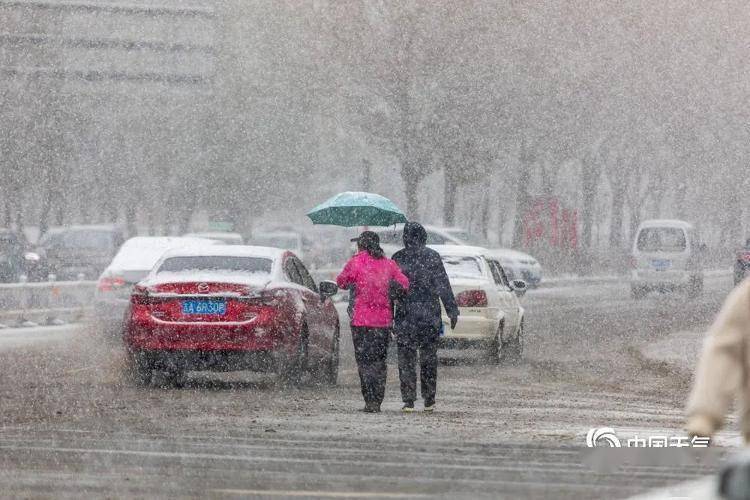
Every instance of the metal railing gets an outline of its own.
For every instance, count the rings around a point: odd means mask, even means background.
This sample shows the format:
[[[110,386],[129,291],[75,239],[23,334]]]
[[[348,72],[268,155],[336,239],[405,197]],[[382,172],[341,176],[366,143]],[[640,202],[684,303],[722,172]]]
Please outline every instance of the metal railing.
[[[42,324],[51,325],[80,320],[91,305],[97,282],[91,281],[51,282],[13,283],[0,285],[0,325],[7,326],[34,326]]]

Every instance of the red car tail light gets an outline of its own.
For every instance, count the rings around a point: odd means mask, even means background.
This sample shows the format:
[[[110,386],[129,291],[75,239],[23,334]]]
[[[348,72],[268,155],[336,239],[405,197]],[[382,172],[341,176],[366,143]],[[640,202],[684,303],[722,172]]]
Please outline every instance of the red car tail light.
[[[98,290],[102,292],[109,292],[119,288],[126,284],[124,278],[115,276],[108,276],[100,278],[100,279],[97,285]]]
[[[488,304],[486,292],[482,290],[468,290],[459,293],[456,297],[456,302],[459,307],[487,307]]]
[[[146,305],[150,304],[150,299],[147,288],[142,286],[136,285],[133,290],[131,294],[130,300],[131,304],[138,305]]]

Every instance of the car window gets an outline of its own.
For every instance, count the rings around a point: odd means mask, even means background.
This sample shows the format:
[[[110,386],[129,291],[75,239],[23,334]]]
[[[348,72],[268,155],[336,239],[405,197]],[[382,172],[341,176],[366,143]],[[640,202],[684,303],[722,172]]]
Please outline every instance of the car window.
[[[637,245],[638,250],[649,252],[683,252],[686,248],[686,239],[685,232],[680,228],[657,227],[645,228],[641,230],[638,236]]]
[[[284,263],[283,269],[285,275],[291,282],[296,284],[303,285],[303,281],[301,276],[296,266],[295,267],[294,259],[290,257]]]
[[[302,262],[297,259],[290,259],[294,264],[301,279],[303,286],[304,286],[315,292],[318,292],[316,284],[314,280],[305,267]]]
[[[444,266],[449,277],[460,278],[482,278],[483,274],[481,264],[478,258],[470,256],[442,256]]]
[[[272,266],[272,261],[266,258],[256,257],[222,256],[176,256],[167,258],[160,264],[157,274],[166,272],[177,273],[188,273],[205,272],[228,273],[259,274],[270,274]]]
[[[493,277],[495,283],[502,286],[506,288],[510,288],[509,282],[505,273],[502,267],[498,262],[494,261],[488,261]]]

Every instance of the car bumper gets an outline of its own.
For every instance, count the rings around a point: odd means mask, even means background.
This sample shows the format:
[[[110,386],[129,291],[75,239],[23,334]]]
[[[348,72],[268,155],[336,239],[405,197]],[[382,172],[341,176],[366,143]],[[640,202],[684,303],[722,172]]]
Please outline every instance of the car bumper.
[[[463,348],[460,346],[466,346],[470,347],[476,344],[486,344],[493,341],[497,333],[498,319],[476,316],[461,314],[455,329],[451,330],[449,324],[449,319],[443,317],[444,333],[439,339],[439,346],[442,348]]]
[[[230,350],[226,351],[174,350],[131,350],[143,365],[155,370],[168,370],[176,368],[189,371],[227,371],[250,370],[262,372],[273,372],[278,363],[274,351],[238,351]]]
[[[147,325],[128,323],[125,329],[125,341],[128,347],[132,349],[155,351],[199,351],[203,352],[224,351],[245,351],[249,352],[274,350],[280,348],[280,336],[276,329],[268,328],[263,325],[248,325],[184,324],[168,323],[164,322]]]
[[[633,271],[631,274],[631,284],[634,286],[649,288],[671,288],[683,286],[687,286],[696,275],[694,272],[682,270],[660,271],[655,271],[646,270],[642,271]]]

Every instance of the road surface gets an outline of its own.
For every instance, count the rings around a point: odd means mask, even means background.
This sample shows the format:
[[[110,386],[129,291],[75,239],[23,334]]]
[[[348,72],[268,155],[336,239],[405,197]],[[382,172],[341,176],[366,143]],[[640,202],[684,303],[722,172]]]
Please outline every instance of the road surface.
[[[347,331],[343,334],[343,357],[338,388],[277,389],[268,377],[254,374],[192,374],[184,389],[139,388],[122,377],[122,348],[104,340],[95,327],[62,327],[19,341],[20,331],[0,331],[0,495],[5,497],[294,498],[414,498],[437,496],[449,498],[623,498],[655,487],[692,479],[713,471],[709,466],[625,467],[605,473],[586,464],[585,434],[591,427],[608,426],[626,434],[679,434],[690,373],[642,357],[640,348],[675,331],[706,327],[732,284],[728,277],[710,280],[701,299],[656,295],[640,301],[631,301],[625,284],[577,286],[531,291],[524,300],[526,309],[525,361],[518,366],[487,366],[473,359],[449,360],[440,367],[437,413],[401,415],[396,368],[392,364],[383,413],[364,414]]]

